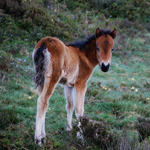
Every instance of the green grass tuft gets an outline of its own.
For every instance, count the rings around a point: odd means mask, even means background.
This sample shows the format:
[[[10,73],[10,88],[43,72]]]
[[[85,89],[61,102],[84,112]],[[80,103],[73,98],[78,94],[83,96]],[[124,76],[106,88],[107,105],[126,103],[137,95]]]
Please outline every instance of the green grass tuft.
[[[18,116],[16,111],[15,108],[16,107],[11,107],[13,108],[0,108],[0,128],[1,130],[6,128],[13,124],[16,124],[20,122],[21,120]]]

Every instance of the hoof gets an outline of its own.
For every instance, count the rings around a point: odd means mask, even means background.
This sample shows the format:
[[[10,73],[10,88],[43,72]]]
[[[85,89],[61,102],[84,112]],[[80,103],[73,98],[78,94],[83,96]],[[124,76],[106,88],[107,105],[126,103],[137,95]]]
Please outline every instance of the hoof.
[[[42,144],[46,143],[46,135],[44,134],[40,135],[42,136],[37,136],[37,135],[36,133],[34,138],[35,140],[35,144],[36,144],[41,147],[42,145]]]
[[[36,144],[41,147],[42,147],[42,144],[46,143],[46,138],[41,138],[43,139],[35,139],[35,144]]]
[[[70,125],[66,125],[66,131],[68,132],[72,130],[72,126]]]
[[[44,145],[46,142],[46,138],[42,138],[41,140]]]
[[[35,139],[35,144],[36,144],[41,147],[42,147],[42,143],[41,140]]]

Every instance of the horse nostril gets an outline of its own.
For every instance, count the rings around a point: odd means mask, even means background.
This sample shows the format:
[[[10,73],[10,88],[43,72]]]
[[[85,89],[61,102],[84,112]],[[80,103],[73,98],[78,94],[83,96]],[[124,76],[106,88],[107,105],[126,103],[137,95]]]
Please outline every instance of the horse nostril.
[[[101,69],[103,72],[107,72],[109,70],[110,64],[108,63],[107,65],[103,63],[101,65]]]

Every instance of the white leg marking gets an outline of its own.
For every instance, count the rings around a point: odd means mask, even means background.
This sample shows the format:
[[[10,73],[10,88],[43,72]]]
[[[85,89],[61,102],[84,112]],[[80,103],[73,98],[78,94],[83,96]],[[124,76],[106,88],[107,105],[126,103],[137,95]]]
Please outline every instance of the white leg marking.
[[[73,95],[74,91],[74,88],[72,87],[65,86],[64,91],[65,89],[66,102],[67,102],[66,106],[67,114],[67,126],[66,130],[69,131],[72,129],[72,116],[74,108],[74,101],[73,97],[74,93]]]
[[[46,134],[45,133],[45,122],[44,124],[45,120],[44,122],[45,118],[45,115],[44,115],[40,118],[37,117],[36,126],[36,128],[35,139],[39,140],[43,140],[41,139],[45,138]],[[37,115],[38,117],[38,114]]]
[[[44,98],[40,95],[38,99],[37,111],[36,122],[36,126],[35,137],[34,137],[38,145],[41,146],[44,141],[45,137],[46,139],[45,126],[45,118],[46,112],[48,105],[48,101],[46,104],[46,100],[44,103]]]
[[[78,119],[83,116],[84,112],[84,101],[86,89],[86,84],[85,86],[78,88],[76,88],[75,93],[76,98],[75,96],[76,111],[76,115],[77,119]]]

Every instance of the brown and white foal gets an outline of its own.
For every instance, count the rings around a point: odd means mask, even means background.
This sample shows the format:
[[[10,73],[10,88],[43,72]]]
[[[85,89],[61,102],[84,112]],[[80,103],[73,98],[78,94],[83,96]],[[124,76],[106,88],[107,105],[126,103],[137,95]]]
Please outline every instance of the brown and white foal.
[[[67,131],[72,130],[72,115],[75,106],[75,113],[78,120],[83,115],[84,111],[84,100],[87,86],[87,82],[91,75],[95,66],[98,64],[103,72],[107,72],[109,69],[111,61],[112,51],[114,44],[114,39],[116,35],[116,28],[112,32],[107,30],[107,31],[97,28],[95,34],[91,36],[87,39],[81,42],[71,43],[66,45],[61,41],[57,38],[50,37],[46,37],[40,40],[35,47],[33,54],[33,58],[35,70],[35,82],[38,89],[39,97],[38,96],[37,106],[36,127],[35,136],[35,140],[38,145],[40,145],[44,142],[46,137],[45,128],[45,117],[46,113],[49,103],[49,99],[53,92],[57,83],[64,85],[64,89],[67,105],[66,103],[67,117]]]

